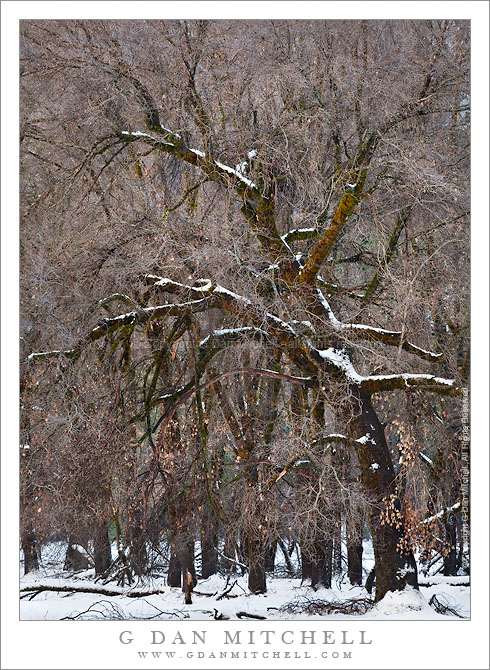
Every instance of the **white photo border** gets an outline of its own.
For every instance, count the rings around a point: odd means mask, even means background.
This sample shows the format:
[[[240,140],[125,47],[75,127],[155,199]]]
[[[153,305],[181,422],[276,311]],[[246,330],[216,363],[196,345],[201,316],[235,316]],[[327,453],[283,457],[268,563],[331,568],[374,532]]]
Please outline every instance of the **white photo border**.
[[[280,18],[295,19],[386,18],[459,18],[472,20],[472,198],[475,209],[472,219],[472,340],[473,357],[471,393],[472,441],[471,483],[472,487],[472,604],[470,621],[287,621],[266,622],[267,629],[277,631],[334,631],[338,636],[343,629],[357,635],[362,629],[372,645],[355,646],[351,658],[321,658],[325,645],[295,645],[287,651],[310,652],[314,657],[274,658],[266,645],[256,644],[253,648],[259,656],[232,660],[233,667],[244,668],[383,668],[488,668],[488,517],[488,368],[488,254],[489,216],[488,201],[489,165],[488,154],[488,36],[489,6],[486,1],[448,2],[285,2],[156,2],[25,2],[3,1],[2,6],[2,200],[1,204],[2,352],[2,554],[2,668],[85,668],[229,668],[231,663],[185,656],[197,649],[191,645],[180,648],[174,660],[138,659],[134,645],[124,645],[118,640],[122,631],[132,631],[134,638],[150,640],[150,630],[164,630],[170,639],[179,629],[183,635],[190,630],[207,631],[207,649],[223,649],[223,631],[264,629],[264,623],[216,622],[35,622],[18,620],[19,521],[18,508],[18,313],[19,299],[18,216],[19,208],[18,89],[19,19],[130,19],[215,18],[253,19]]]

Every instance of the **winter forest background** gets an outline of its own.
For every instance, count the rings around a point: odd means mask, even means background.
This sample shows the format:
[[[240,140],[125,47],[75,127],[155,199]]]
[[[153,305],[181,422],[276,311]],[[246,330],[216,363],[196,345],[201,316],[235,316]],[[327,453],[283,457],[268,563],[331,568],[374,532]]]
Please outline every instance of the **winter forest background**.
[[[469,526],[465,394],[469,384],[469,21],[26,21],[21,21],[21,213],[21,616],[25,618],[217,618],[380,615],[432,618],[469,615]]]

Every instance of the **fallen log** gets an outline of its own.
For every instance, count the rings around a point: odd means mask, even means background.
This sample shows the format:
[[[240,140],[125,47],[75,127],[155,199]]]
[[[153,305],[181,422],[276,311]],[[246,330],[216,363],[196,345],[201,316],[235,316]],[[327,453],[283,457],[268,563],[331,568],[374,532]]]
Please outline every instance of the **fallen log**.
[[[430,580],[424,581],[418,580],[419,587],[423,587],[442,586],[440,585],[449,586],[453,586],[470,587],[470,581],[460,582],[447,582],[439,581],[431,582]]]
[[[31,599],[43,592],[83,593],[91,593],[108,596],[123,596],[133,598],[146,597],[146,596],[163,594],[165,591],[160,589],[152,590],[134,590],[125,592],[122,590],[112,590],[104,588],[100,588],[87,586],[65,586],[43,585],[37,585],[20,588],[21,598],[24,598],[31,594]]]
[[[268,618],[267,617],[259,615],[249,613],[242,611],[236,613],[236,615],[239,619],[246,618],[262,620],[266,620]]]
[[[218,612],[218,610],[216,609],[214,609],[214,619],[217,620],[229,620],[230,617],[223,613]]]

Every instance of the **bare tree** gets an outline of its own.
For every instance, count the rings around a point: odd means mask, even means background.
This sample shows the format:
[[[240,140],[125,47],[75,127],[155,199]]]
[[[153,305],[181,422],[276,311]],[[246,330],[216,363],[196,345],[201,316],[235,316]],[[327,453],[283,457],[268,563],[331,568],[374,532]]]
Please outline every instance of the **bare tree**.
[[[163,442],[177,443],[171,429],[184,404],[197,402],[199,445],[210,446],[203,427],[202,393],[242,374],[246,403],[240,424],[223,402],[216,403],[251,466],[248,486],[263,489],[256,466],[258,455],[267,454],[281,401],[291,384],[317,396],[324,411],[314,418],[311,402],[303,403],[305,414],[323,445],[339,444],[355,452],[376,556],[376,598],[418,581],[397,465],[385,434],[384,411],[402,394],[445,399],[449,407],[467,376],[467,243],[468,23],[455,21],[253,22],[140,22],[24,22],[23,27],[24,131],[25,175],[32,175],[34,193],[40,190],[34,158],[61,174],[43,200],[26,194],[28,217],[34,208],[57,223],[47,232],[54,241],[48,254],[41,239],[32,266],[43,253],[62,280],[46,287],[36,278],[35,290],[54,304],[58,349],[52,351],[47,327],[28,360],[29,368],[41,360],[76,371],[91,353],[104,350],[100,370],[121,351],[120,381],[111,384],[134,384],[132,426],[141,426],[152,473],[160,472]],[[256,447],[254,397],[264,392],[263,448]],[[144,398],[141,402],[141,365],[149,362]],[[262,572],[250,585],[255,592],[266,587]],[[28,221],[24,234],[27,241],[37,234]],[[27,297],[35,270],[26,268]],[[148,351],[148,333],[156,327],[157,335]],[[249,543],[249,556],[263,553]],[[103,319],[94,315],[103,307],[109,311]],[[57,92],[61,100],[54,108],[50,102]],[[113,310],[123,302],[129,310]],[[453,337],[439,334],[447,327]]]

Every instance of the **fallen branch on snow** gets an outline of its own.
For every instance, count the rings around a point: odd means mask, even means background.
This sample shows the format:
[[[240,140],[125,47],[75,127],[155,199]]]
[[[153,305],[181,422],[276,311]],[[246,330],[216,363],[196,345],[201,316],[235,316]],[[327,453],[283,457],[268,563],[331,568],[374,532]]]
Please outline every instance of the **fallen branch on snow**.
[[[448,601],[442,593],[438,595],[434,594],[429,601],[429,605],[434,608],[437,613],[448,616],[455,616],[459,618],[464,618],[462,614],[454,607],[450,605]]]
[[[362,598],[343,601],[337,600],[326,601],[328,600],[313,599],[308,597],[303,596],[295,599],[281,606],[278,611],[296,614],[306,614],[310,615],[319,614],[365,614],[373,607],[374,602],[367,598]]]
[[[228,595],[237,583],[237,580],[235,580],[228,589],[227,589],[216,598],[217,602],[218,601],[225,597],[229,598],[232,597],[238,597],[236,596],[230,596]]]
[[[152,590],[133,590],[127,592],[87,586],[64,586],[44,585],[40,584],[34,586],[24,587],[20,589],[21,599],[27,597],[32,594],[29,599],[31,600],[36,596],[43,592],[86,593],[93,593],[108,596],[123,596],[133,598],[145,597],[152,595],[165,594],[165,590],[160,589]]]
[[[265,620],[268,618],[267,617],[259,615],[249,613],[242,611],[236,613],[236,616],[240,619],[245,618],[261,620]]]

